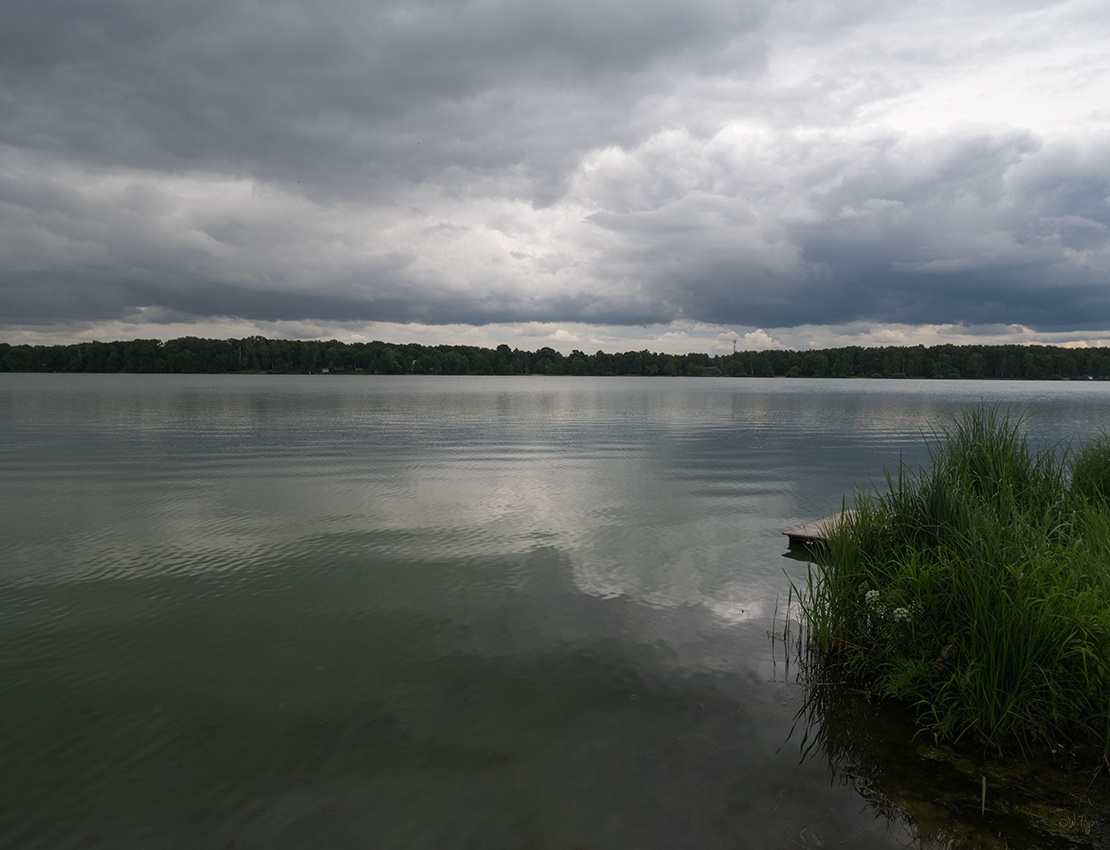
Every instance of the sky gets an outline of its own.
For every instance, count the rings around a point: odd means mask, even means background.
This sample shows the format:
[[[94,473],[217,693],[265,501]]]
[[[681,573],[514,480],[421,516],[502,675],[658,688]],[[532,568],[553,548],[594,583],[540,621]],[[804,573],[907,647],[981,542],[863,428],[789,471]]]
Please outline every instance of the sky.
[[[868,345],[1025,342],[1110,346],[1110,3],[1100,2],[894,2],[890,0],[431,0],[8,0],[0,36],[0,342],[53,344],[96,339],[263,336],[616,351],[643,349],[674,352]]]

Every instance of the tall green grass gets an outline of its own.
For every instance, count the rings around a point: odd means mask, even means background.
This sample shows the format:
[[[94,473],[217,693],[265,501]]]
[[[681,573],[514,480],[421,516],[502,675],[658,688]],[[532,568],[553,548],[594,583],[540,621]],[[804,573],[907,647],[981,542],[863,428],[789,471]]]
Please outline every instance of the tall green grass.
[[[902,467],[887,476],[885,492],[856,495],[854,507],[822,550],[800,597],[817,657],[878,694],[909,703],[926,727],[945,739],[977,737],[993,744],[1094,740],[1110,746],[1110,439],[1105,434],[1071,451],[1055,448],[1033,450],[1022,433],[1022,421],[982,406],[962,413],[929,439],[930,461],[918,469]]]

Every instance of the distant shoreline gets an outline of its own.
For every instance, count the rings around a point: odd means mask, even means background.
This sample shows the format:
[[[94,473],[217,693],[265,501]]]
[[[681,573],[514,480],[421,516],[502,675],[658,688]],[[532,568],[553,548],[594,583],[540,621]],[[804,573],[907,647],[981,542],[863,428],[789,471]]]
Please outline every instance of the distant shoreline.
[[[615,353],[573,351],[566,355],[547,347],[531,351],[500,345],[493,349],[473,346],[290,340],[251,337],[242,339],[208,339],[185,337],[162,342],[154,339],[47,346],[0,343],[0,372],[278,374],[556,375],[589,376],[785,377],[927,379],[1069,380],[1110,380],[1110,348],[1069,349],[1042,345],[963,345],[860,347],[854,346],[805,351],[773,349],[714,355],[702,353],[674,354],[646,350]]]

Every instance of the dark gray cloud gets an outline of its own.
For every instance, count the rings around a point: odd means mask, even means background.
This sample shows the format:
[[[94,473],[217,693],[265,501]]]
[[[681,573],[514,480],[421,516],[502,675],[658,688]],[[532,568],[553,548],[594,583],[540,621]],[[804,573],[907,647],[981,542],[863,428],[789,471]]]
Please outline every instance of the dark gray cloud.
[[[985,5],[965,12],[928,4],[787,2],[476,0],[472,2],[166,2],[16,2],[8,5],[0,46],[0,325],[45,327],[68,322],[105,322],[142,314],[155,321],[230,316],[259,321],[372,321],[475,324],[544,321],[635,325],[687,320],[757,328],[852,323],[1023,325],[1044,331],[1110,326],[1110,113],[1094,98],[1110,68],[1097,49],[1110,31],[1105,13],[1069,2]]]
[[[302,2],[140,3],[117,0],[72,2],[18,2],[9,8],[0,51],[7,117],[0,138],[13,146],[50,150],[107,165],[168,169],[196,168],[246,173],[266,179],[304,180],[306,191],[347,192],[371,189],[385,179],[425,180],[447,166],[483,169],[573,167],[575,149],[636,140],[627,115],[640,96],[660,90],[672,68],[694,70],[759,21],[760,11],[725,2],[570,3],[535,0],[496,2]]]

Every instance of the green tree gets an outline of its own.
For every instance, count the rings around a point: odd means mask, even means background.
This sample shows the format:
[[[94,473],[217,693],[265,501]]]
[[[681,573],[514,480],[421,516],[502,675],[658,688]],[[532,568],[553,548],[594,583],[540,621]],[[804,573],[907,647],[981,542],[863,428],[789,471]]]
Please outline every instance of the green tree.
[[[770,360],[765,356],[759,355],[752,358],[751,365],[750,374],[756,377],[774,377],[774,372]]]
[[[981,379],[985,376],[987,367],[986,361],[982,353],[976,351],[969,356],[967,362],[967,369],[970,376],[977,379]]]
[[[828,374],[829,366],[828,358],[823,354],[815,352],[810,352],[804,356],[801,368],[802,374],[807,377],[824,377]]]

